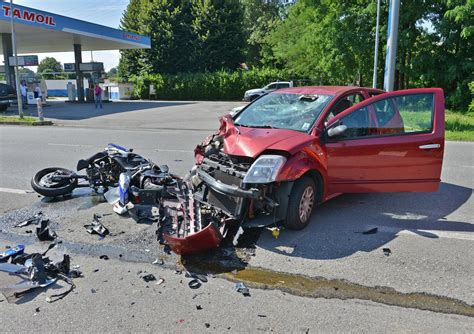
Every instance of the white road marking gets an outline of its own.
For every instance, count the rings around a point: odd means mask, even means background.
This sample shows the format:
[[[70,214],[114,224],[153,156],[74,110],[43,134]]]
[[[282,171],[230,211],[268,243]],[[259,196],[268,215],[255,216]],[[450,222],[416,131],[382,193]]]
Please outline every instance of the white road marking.
[[[171,152],[189,153],[194,153],[194,151],[186,150],[179,150],[163,149],[156,149],[156,151]]]
[[[15,194],[22,194],[33,193],[33,191],[29,190],[14,189],[10,188],[4,188],[0,187],[0,192],[10,193]]]
[[[408,235],[425,237],[438,238],[445,238],[465,240],[469,240],[474,241],[474,233],[470,232],[447,231],[443,230],[429,230],[407,229],[402,229],[394,227],[389,227],[381,226],[383,227],[378,226],[378,231],[381,232],[393,233],[397,235]],[[367,226],[367,230],[368,230],[377,226]]]
[[[48,145],[53,146],[59,146],[76,147],[91,147],[92,145],[73,144],[56,143],[48,143]]]

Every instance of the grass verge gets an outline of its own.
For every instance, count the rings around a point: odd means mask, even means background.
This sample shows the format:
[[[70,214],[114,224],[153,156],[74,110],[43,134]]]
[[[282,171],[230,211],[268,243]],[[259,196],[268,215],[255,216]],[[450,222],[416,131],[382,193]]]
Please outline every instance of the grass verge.
[[[464,113],[464,114],[447,110],[446,109],[445,118],[445,136],[446,140],[461,141],[474,141],[474,113],[472,112]]]
[[[19,116],[0,116],[0,122],[7,123],[22,123],[31,124],[38,121],[38,118],[34,117],[26,116],[22,119],[19,118]]]

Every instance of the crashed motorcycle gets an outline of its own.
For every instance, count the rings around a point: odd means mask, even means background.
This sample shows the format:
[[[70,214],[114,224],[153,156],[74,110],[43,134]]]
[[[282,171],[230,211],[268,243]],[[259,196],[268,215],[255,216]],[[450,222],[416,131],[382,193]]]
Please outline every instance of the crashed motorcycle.
[[[90,187],[96,192],[105,194],[107,199],[118,196],[121,207],[125,207],[130,199],[140,200],[140,190],[151,190],[155,194],[161,190],[164,185],[173,184],[174,180],[168,171],[168,166],[159,166],[129,149],[113,144],[108,144],[104,151],[98,152],[89,158],[79,160],[77,164],[77,171],[85,170],[85,176],[64,168],[54,167],[42,169],[32,178],[31,183],[33,189],[38,193],[47,197],[55,197],[70,194],[75,189],[81,187]],[[116,190],[112,195],[109,190]],[[142,194],[146,197],[146,193]]]

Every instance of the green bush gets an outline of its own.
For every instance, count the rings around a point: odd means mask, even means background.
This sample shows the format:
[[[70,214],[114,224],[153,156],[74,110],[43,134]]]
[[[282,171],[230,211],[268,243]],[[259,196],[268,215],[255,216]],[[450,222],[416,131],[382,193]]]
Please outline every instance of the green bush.
[[[278,69],[262,68],[245,71],[240,70],[232,72],[223,70],[214,72],[192,73],[180,73],[175,75],[147,74],[131,77],[130,80],[134,85],[134,94],[136,98],[148,99],[150,98],[162,100],[242,100],[245,90],[262,87],[271,82],[277,80],[284,81],[289,80],[290,76],[287,72]],[[149,88],[151,84],[153,84],[157,95],[150,97]]]

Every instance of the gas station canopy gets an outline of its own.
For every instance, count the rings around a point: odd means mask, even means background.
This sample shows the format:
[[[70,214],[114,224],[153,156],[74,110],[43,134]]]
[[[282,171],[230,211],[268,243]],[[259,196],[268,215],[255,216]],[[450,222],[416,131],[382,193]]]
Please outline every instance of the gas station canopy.
[[[110,50],[144,48],[150,48],[151,46],[149,37],[80,20],[52,13],[17,5],[14,5],[12,12],[8,3],[0,2],[0,33],[11,33],[11,13],[14,16],[18,54],[33,53],[60,52],[72,51],[74,43],[81,46],[82,51],[97,50]]]

